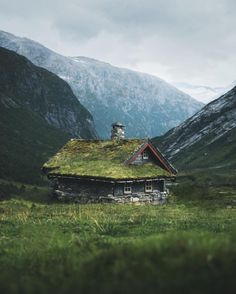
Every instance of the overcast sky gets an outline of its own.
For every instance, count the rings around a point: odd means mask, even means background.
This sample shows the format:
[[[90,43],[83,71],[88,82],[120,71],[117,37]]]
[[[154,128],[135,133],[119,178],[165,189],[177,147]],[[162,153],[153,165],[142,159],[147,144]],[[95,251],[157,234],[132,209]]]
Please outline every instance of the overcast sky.
[[[236,0],[37,0],[0,0],[0,29],[10,32],[19,36],[24,36],[33,39],[62,54],[73,56],[87,56],[109,62],[115,65],[129,68],[153,74],[172,83],[183,82],[213,86],[224,86],[236,79]]]

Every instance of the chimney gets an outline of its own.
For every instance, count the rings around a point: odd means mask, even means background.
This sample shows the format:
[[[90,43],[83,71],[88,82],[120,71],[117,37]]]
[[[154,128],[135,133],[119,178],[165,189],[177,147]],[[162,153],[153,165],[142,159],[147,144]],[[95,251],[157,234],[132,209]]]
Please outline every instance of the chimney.
[[[111,139],[118,139],[118,140],[126,138],[125,137],[125,127],[122,123],[118,122],[116,122],[112,124]]]

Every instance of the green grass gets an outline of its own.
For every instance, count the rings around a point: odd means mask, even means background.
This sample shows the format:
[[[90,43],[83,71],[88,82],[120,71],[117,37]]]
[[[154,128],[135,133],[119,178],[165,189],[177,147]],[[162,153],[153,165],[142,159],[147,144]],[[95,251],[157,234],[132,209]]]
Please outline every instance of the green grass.
[[[116,179],[126,179],[151,178],[160,176],[164,177],[172,176],[169,172],[153,163],[149,163],[141,165],[125,165],[124,162],[132,156],[137,149],[141,147],[144,141],[139,139],[121,140],[80,140],[72,139],[54,156],[49,161],[44,164],[44,168],[49,170],[49,174],[69,175],[101,177]]]
[[[32,186],[26,186],[23,192],[0,202],[0,293],[50,293],[54,291],[58,293],[210,293],[234,293],[235,288],[236,252],[236,208],[233,203],[236,198],[236,190],[228,189],[223,196],[216,188],[214,198],[210,193],[201,199],[197,197],[190,200],[186,197],[181,197],[181,191],[177,190],[177,196],[172,196],[168,204],[160,206],[143,205],[143,206],[102,204],[98,205],[86,205],[54,203],[50,201],[37,201],[34,195],[34,201],[23,200],[28,193],[35,194]],[[43,188],[38,188],[40,192],[47,193]]]

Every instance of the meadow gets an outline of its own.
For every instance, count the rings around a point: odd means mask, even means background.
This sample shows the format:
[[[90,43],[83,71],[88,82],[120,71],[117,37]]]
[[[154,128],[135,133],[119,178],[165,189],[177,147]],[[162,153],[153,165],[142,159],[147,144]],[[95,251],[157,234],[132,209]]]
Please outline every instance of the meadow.
[[[65,293],[202,293],[235,293],[236,285],[235,279],[236,265],[236,190],[230,187],[208,188],[202,187],[194,190],[192,186],[187,190],[187,185],[173,189],[172,195],[167,204],[158,206],[148,205],[115,204],[85,205],[58,203],[48,198],[48,188],[37,187],[1,181],[0,222],[0,293]]]

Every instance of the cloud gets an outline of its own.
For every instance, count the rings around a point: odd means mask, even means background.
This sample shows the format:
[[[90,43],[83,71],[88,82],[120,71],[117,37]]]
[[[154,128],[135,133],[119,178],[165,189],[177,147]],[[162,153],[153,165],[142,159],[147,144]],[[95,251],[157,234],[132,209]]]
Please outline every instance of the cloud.
[[[154,74],[173,82],[181,81],[214,85],[225,84],[235,79],[236,45],[236,1],[232,0],[135,0],[56,0],[44,0],[38,1],[20,0],[0,0],[0,24],[2,29],[21,35],[25,35],[42,43],[61,53],[69,55],[84,55],[104,60],[120,66],[124,66]]]

